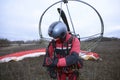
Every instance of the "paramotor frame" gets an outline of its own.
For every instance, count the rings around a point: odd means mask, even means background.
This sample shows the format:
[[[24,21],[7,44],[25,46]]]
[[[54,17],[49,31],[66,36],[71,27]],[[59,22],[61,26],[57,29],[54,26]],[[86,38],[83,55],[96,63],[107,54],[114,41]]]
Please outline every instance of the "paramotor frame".
[[[80,0],[68,0],[68,4],[69,2],[70,1],[76,1],[84,4],[88,6],[94,10],[98,16],[101,24],[101,32],[90,36],[84,37],[80,37],[80,40],[84,39],[82,40],[87,39],[91,41],[90,43],[89,41],[89,45],[87,42],[87,45],[82,48],[83,50],[92,51],[97,47],[97,45],[101,40],[103,36],[104,32],[104,25],[103,20],[101,16],[97,10],[92,6],[86,2]],[[50,8],[59,3],[63,3],[65,1],[59,1],[57,2],[56,2],[49,6],[43,13],[40,18],[39,25],[39,35],[41,39],[45,39],[46,40],[47,39],[48,41],[48,38],[43,37],[41,28],[43,28],[41,26],[43,17],[44,15]],[[73,30],[74,30],[74,26],[73,25]],[[74,34],[76,34],[75,31],[74,32]],[[96,38],[94,37],[97,36]],[[66,2],[65,4],[67,4]],[[99,35],[99,36],[98,37],[98,35]],[[94,39],[93,40],[93,38],[94,38]],[[83,45],[82,44],[82,46],[83,46]]]

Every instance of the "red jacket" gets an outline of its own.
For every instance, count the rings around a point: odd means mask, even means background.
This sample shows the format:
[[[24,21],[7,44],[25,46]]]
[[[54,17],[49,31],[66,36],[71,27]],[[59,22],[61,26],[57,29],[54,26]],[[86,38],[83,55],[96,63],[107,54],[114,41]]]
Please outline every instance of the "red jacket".
[[[62,67],[69,66],[76,63],[78,61],[80,50],[80,40],[79,42],[78,38],[74,37],[71,36],[72,35],[68,33],[67,32],[66,38],[64,42],[59,41],[61,40],[56,40],[55,43],[55,47],[54,47],[52,42],[50,42],[48,49],[48,53],[50,57],[51,58],[55,57],[59,59],[58,60],[57,67]],[[71,38],[71,37],[72,37],[72,38],[72,41],[70,44],[69,42],[67,46],[66,44]],[[67,52],[68,50],[69,52],[70,53]],[[54,50],[55,48],[55,52]]]

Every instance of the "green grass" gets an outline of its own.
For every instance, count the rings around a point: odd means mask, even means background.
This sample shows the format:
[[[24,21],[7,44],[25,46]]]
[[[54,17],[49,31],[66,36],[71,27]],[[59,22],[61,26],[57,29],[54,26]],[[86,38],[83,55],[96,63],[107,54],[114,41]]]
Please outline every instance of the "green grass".
[[[102,59],[102,61],[84,61],[84,67],[81,69],[80,70],[81,75],[80,76],[80,80],[120,80],[120,42],[118,41],[108,41],[104,42],[100,42],[100,43],[95,50],[95,52],[99,53]],[[43,59],[44,56],[39,56],[41,57],[32,58],[28,58],[21,61],[16,62],[12,61],[7,63],[1,63],[0,66],[0,80],[51,80],[48,75],[45,69],[45,68],[42,67]],[[35,45],[31,47],[35,47]],[[40,45],[39,47],[36,48],[40,48]],[[5,50],[8,51],[9,53],[9,50]],[[29,47],[30,49],[30,46]],[[4,53],[4,50],[3,51]]]

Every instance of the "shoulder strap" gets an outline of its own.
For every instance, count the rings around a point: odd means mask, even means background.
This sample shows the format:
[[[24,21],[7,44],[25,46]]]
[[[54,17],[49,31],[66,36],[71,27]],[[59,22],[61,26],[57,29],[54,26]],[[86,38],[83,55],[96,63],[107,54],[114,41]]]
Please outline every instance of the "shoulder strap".
[[[67,42],[67,54],[69,54],[69,52],[68,45],[71,44],[71,49],[72,47],[73,36],[71,36]]]
[[[55,60],[56,54],[56,41],[54,40],[50,41],[52,42],[52,44],[54,51],[54,55],[53,56]]]
[[[53,48],[56,48],[56,41],[54,40],[51,41]]]
[[[46,49],[46,56],[49,56],[48,48],[52,45],[55,50],[56,46],[55,44],[57,43],[53,40],[48,44],[48,45]]]
[[[75,36],[71,36],[67,42],[69,45],[69,43],[72,44],[73,38]]]

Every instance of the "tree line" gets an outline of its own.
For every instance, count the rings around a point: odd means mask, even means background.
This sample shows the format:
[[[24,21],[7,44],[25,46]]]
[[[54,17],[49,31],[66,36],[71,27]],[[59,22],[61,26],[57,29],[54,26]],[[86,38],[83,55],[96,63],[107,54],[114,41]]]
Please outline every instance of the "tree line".
[[[21,40],[15,41],[11,41],[7,39],[0,38],[0,47],[7,47],[11,45],[9,44],[19,44],[17,45],[26,44],[31,44],[35,43],[36,44],[40,43],[40,40],[33,40],[25,41]]]

